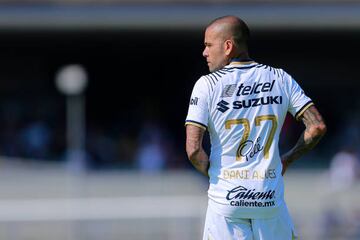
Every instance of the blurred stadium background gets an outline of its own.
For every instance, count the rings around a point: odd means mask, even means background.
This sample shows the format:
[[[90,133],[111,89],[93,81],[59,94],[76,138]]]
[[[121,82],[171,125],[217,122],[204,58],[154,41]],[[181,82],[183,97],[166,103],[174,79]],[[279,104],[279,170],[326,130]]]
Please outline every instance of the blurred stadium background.
[[[286,197],[301,239],[360,239],[360,189],[359,185],[360,121],[359,81],[360,1],[346,1],[324,0],[311,1],[289,0],[224,1],[198,0],[0,0],[0,240],[26,240],[159,239],[200,239],[206,207],[206,180],[194,171],[187,161],[184,150],[184,122],[191,90],[198,77],[207,73],[207,67],[202,56],[204,28],[209,21],[218,16],[234,14],[244,19],[252,31],[250,54],[256,61],[283,68],[299,81],[308,95],[312,97],[328,124],[328,133],[317,148],[294,165],[286,176]],[[88,77],[88,83],[83,96],[86,100],[84,125],[78,128],[85,128],[85,143],[78,145],[83,161],[71,161],[67,149],[67,99],[55,87],[55,77],[60,68],[69,64],[82,64]],[[304,126],[288,117],[282,131],[281,151],[286,151],[295,143]]]

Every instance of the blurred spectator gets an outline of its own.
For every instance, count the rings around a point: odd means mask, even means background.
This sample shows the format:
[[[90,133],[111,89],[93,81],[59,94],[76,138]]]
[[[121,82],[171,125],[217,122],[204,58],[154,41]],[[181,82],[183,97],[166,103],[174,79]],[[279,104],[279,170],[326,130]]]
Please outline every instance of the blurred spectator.
[[[337,136],[333,139],[337,142],[341,142],[344,146],[360,146],[360,112],[354,111],[350,111],[346,113],[346,116],[343,121],[344,122],[340,127]],[[355,110],[360,108],[357,108],[355,105]],[[359,149],[357,149],[357,153],[359,153]]]
[[[337,239],[341,236],[343,232],[342,227],[345,222],[347,222],[345,217],[339,209],[335,208],[326,208],[324,212],[321,217],[320,228],[320,233],[321,239]]]
[[[88,167],[95,169],[99,168],[106,167],[113,165],[117,157],[116,152],[116,148],[114,140],[104,133],[102,129],[98,127],[90,127],[88,131],[87,138],[87,152],[91,155],[91,159]]]
[[[141,132],[140,131],[139,144],[138,151],[136,157],[136,164],[140,171],[147,172],[155,172],[165,169],[166,157],[165,141],[163,133],[160,129],[158,125],[154,123],[147,122],[145,123]]]
[[[359,175],[359,165],[360,167],[359,159],[354,148],[350,147],[346,147],[341,150],[332,158],[330,166],[330,178],[331,184],[334,190],[338,190],[347,189],[353,185],[357,179]]]
[[[118,155],[117,160],[114,167],[127,168],[133,167],[134,163],[134,159],[137,149],[137,144],[136,137],[132,136],[132,134],[126,133],[121,133],[117,143]]]
[[[359,175],[360,165],[359,159],[357,155],[356,148],[352,147],[354,145],[345,145],[347,146],[342,148],[331,158],[329,173],[331,190],[336,192],[329,192],[329,194],[324,202],[329,205],[325,207],[325,211],[322,216],[321,227],[320,229],[321,233],[321,239],[359,239],[357,238],[353,238],[357,233],[356,231],[357,227],[353,220],[356,218],[353,216],[349,216],[345,210],[343,196],[352,191],[354,185],[358,179]],[[332,201],[328,201],[328,199],[332,199]]]
[[[45,122],[39,120],[30,123],[24,128],[21,130],[20,135],[22,150],[24,157],[36,158],[39,159],[44,159],[49,157],[49,150],[51,139],[51,133],[49,128]]]
[[[1,154],[7,156],[13,157],[18,155],[20,150],[20,145],[18,139],[18,135],[19,128],[21,124],[20,122],[21,116],[21,110],[18,103],[15,101],[9,101],[1,104],[0,119],[1,123],[0,126],[0,146]]]

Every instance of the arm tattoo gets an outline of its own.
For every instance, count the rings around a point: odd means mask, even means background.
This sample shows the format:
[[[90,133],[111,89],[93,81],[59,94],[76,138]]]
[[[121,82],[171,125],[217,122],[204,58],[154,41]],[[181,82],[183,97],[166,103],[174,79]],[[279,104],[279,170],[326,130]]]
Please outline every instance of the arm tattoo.
[[[192,164],[196,169],[202,173],[207,176],[208,175],[207,173],[210,165],[207,157],[205,152],[200,150],[199,155],[203,155],[200,157],[200,156],[197,158],[191,158],[190,160]]]
[[[312,106],[304,112],[303,117],[302,115],[302,120],[306,127],[305,131],[301,135],[298,141],[294,147],[290,151],[284,155],[284,160],[289,164],[296,160],[316,146],[324,134],[325,134],[326,128],[325,124],[320,114],[314,106]]]
[[[189,159],[193,166],[200,172],[206,176],[208,176],[208,170],[210,165],[208,156],[202,147],[202,142],[203,138],[204,130],[199,128],[195,126],[188,125],[186,128],[186,149],[188,156]]]
[[[306,127],[308,127],[310,125],[315,125],[323,123],[323,120],[320,114],[316,109],[315,107],[311,107],[306,111],[304,113],[302,119]]]

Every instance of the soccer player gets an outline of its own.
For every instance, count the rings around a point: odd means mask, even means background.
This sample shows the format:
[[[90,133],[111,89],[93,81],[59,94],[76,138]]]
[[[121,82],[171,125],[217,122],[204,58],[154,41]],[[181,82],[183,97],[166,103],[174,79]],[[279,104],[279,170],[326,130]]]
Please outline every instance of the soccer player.
[[[247,43],[249,36],[249,30],[245,22],[234,16],[227,16],[216,19],[207,26],[205,33],[205,48],[203,53],[211,73],[200,78],[193,88],[186,120],[186,149],[189,160],[197,170],[209,177],[208,203],[203,240],[289,240],[297,237],[284,200],[284,192],[283,175],[290,164],[314,147],[326,131],[326,126],[321,116],[311,100],[292,77],[283,70],[255,62],[249,56]],[[279,134],[288,111],[298,120],[302,120],[306,127],[295,146],[288,152],[280,157],[278,148]],[[211,141],[211,153],[209,158],[202,146],[203,135],[206,130],[209,132]]]

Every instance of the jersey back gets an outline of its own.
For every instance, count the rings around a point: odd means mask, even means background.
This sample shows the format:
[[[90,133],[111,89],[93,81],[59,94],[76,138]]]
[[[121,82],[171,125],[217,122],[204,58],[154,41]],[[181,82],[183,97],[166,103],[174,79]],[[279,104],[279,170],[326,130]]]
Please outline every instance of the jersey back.
[[[192,92],[186,124],[191,124],[208,129],[211,141],[210,166],[209,170],[210,184],[208,192],[209,198],[209,206],[222,215],[234,218],[262,218],[273,217],[283,203],[284,188],[281,174],[282,166],[278,146],[280,131],[288,111],[297,118],[312,104],[311,99],[305,95],[302,89],[293,78],[281,69],[278,69],[265,65],[252,62],[247,64],[233,63],[215,72],[201,77],[196,83]]]

